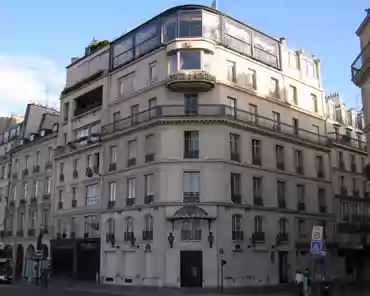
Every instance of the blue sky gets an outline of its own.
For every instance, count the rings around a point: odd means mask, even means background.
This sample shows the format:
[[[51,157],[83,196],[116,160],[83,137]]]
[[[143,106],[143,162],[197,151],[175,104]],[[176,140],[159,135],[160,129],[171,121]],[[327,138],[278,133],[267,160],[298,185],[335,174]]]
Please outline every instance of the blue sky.
[[[170,7],[183,4],[196,4],[211,5],[212,0],[199,0],[195,3],[178,0],[137,1],[109,0],[102,1],[92,0],[73,0],[56,1],[36,0],[32,1],[18,0],[0,0],[0,114],[10,112],[23,113],[23,104],[30,101],[45,102],[47,96],[49,103],[57,104],[58,93],[63,85],[64,69],[72,56],[82,56],[85,47],[93,38],[113,40],[128,29],[133,29],[138,25]],[[350,65],[359,52],[359,42],[355,32],[365,15],[364,8],[370,8],[369,0],[346,1],[342,0],[321,0],[301,1],[285,0],[275,1],[219,0],[219,9],[224,12],[274,37],[286,37],[289,47],[297,49],[303,48],[310,51],[322,60],[322,72],[325,92],[340,92],[344,100],[351,107],[361,104],[360,91],[350,82]],[[48,88],[48,95],[44,92]]]

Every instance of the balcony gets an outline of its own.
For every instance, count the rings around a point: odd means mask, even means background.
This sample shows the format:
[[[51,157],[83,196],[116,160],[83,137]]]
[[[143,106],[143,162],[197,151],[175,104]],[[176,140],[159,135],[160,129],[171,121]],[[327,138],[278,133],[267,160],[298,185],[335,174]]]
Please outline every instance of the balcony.
[[[77,179],[79,174],[78,175],[78,170],[73,170],[73,179]]]
[[[135,204],[135,198],[131,198],[133,197],[129,198],[126,198],[126,206],[134,206]]]
[[[124,234],[124,241],[126,242],[133,241],[135,239],[134,232],[129,232],[125,231]]]
[[[25,206],[26,204],[26,198],[21,198],[19,203],[20,205],[21,206]]]
[[[113,200],[109,200],[111,201],[108,201],[108,209],[113,209],[115,207],[116,203],[117,202]]]
[[[40,171],[40,166],[39,165],[35,165],[33,168],[33,173],[39,173]]]
[[[44,203],[47,202],[51,201],[50,200],[50,196],[51,198],[50,193],[45,193],[42,195],[42,199]]]
[[[232,231],[232,240],[235,241],[243,241],[244,237],[244,232],[241,230],[234,230],[236,231]]]
[[[102,103],[103,91],[103,87],[101,86],[84,94],[74,100],[76,105],[76,108],[74,114],[75,116],[79,116],[90,111],[95,109],[101,107]]]
[[[278,207],[281,209],[285,209],[286,207],[286,202],[285,198],[278,198]]]
[[[47,161],[45,164],[45,170],[51,169],[52,167],[52,162],[51,161]]]
[[[297,209],[298,207],[298,211],[305,211],[305,203],[301,202],[299,202],[298,205]]]
[[[187,229],[182,229],[181,232],[181,240],[184,241],[200,241],[202,237],[202,230],[200,229],[189,230]]]
[[[296,165],[296,173],[302,175],[304,174],[304,170],[302,165],[298,165],[297,167]]]
[[[32,205],[36,205],[37,203],[37,198],[36,197],[32,197],[30,200],[30,204]]]
[[[58,203],[58,210],[64,209],[63,208],[63,203],[64,202],[60,201]]]
[[[184,152],[184,158],[187,159],[198,159],[199,157],[199,150],[187,150],[187,148]]]
[[[231,152],[231,153],[230,157],[232,161],[240,162],[240,154],[237,152]]]
[[[264,243],[265,241],[265,232],[259,231],[257,231],[252,234],[251,240],[253,244],[260,243]]]
[[[136,158],[129,158],[127,164],[128,167],[136,165]]]
[[[115,163],[110,163],[109,166],[109,171],[111,172],[116,170],[117,168],[117,164]]]
[[[16,235],[18,237],[23,237],[23,230],[17,230]]]
[[[252,162],[253,166],[254,165],[262,166],[260,165],[262,164],[261,157],[253,157]]]
[[[35,229],[29,229],[27,233],[28,236],[31,237],[35,236],[36,232]]]
[[[328,137],[332,142],[336,144],[343,145],[365,151],[367,150],[367,143],[364,141],[359,141],[358,139],[352,138],[345,134],[338,134],[340,133],[330,132],[332,133],[328,133]],[[340,162],[340,167],[341,169],[345,169],[345,165]]]
[[[233,194],[232,192],[231,197],[231,199],[233,203],[237,204],[241,204],[241,194]]]
[[[106,242],[110,242],[110,243],[115,241],[115,234],[113,233],[106,233]]]
[[[370,61],[370,43],[368,43],[362,50],[351,65],[351,69],[352,79],[353,83],[357,85],[357,86],[361,86],[366,77],[369,73]]]
[[[279,123],[280,129],[276,131],[276,121],[271,118],[261,116],[239,109],[234,109],[233,116],[229,115],[230,106],[224,105],[210,105],[198,105],[196,110],[197,112],[188,113],[184,105],[164,105],[155,107],[141,112],[135,115],[136,120],[133,122],[131,116],[122,119],[111,123],[102,127],[102,135],[108,135],[117,132],[127,130],[137,125],[141,125],[151,121],[156,122],[160,119],[183,119],[206,118],[214,120],[227,121],[235,122],[261,132],[268,133],[272,132],[284,137],[289,137],[313,144],[327,146],[327,137],[321,134],[302,129],[299,129],[298,136],[296,133],[296,128],[292,125],[281,122]],[[261,159],[256,157],[253,161],[256,161],[255,165],[260,165]]]
[[[261,197],[255,196],[253,199],[254,205],[257,206],[263,206],[263,198]]]
[[[317,177],[322,179],[325,178],[324,171],[321,169],[320,168],[317,172]]]
[[[167,79],[166,85],[171,91],[176,92],[196,92],[194,93],[203,92],[211,91],[210,90],[215,87],[216,81],[216,77],[212,75],[205,71],[195,70],[197,71],[184,71],[170,74]]]
[[[22,172],[22,176],[23,178],[27,176],[28,176],[29,172],[27,168],[25,168]]]
[[[76,208],[77,206],[77,200],[76,199],[72,199],[72,208]]]
[[[144,203],[147,204],[152,204],[154,199],[154,195],[146,195],[144,198]]]
[[[153,153],[149,153],[151,154],[146,154],[145,157],[145,161],[146,163],[154,161],[155,157],[155,154]]]
[[[199,203],[200,197],[200,193],[198,192],[184,192],[183,195],[183,202],[186,203]]]
[[[276,237],[276,244],[278,245],[283,244],[287,244],[289,241],[289,237],[287,233],[279,233]]]
[[[285,163],[282,161],[277,161],[276,166],[278,170],[280,170],[284,171],[285,169]]]
[[[153,231],[151,230],[143,230],[142,235],[143,242],[144,241],[152,241],[153,239]]]

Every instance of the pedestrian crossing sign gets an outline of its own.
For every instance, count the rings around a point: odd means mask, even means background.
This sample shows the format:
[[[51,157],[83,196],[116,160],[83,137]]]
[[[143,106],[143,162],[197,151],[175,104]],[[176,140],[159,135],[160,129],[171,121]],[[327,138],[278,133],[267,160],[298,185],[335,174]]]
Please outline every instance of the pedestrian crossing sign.
[[[323,243],[320,241],[312,241],[311,244],[310,249],[311,253],[321,253],[323,250]]]

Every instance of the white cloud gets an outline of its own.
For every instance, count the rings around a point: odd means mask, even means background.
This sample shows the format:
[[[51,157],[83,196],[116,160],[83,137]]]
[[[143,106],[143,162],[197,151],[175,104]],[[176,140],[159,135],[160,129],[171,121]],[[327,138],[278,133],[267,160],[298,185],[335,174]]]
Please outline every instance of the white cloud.
[[[31,102],[45,104],[47,100],[49,106],[59,108],[59,95],[65,81],[65,69],[57,66],[54,62],[40,57],[30,56],[13,56],[0,53],[0,116],[12,114],[23,115],[25,110],[26,104]]]

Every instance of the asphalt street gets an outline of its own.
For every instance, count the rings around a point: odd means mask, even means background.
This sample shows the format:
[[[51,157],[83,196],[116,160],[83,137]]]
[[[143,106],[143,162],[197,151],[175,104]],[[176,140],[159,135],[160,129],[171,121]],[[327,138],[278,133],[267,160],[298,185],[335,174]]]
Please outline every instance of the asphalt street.
[[[209,295],[215,296],[228,295],[228,293],[220,294],[213,293],[209,294],[192,293],[190,290],[185,293],[180,290],[172,290],[152,292],[144,291],[136,291],[132,290],[128,291],[109,289],[103,287],[97,288],[85,288],[62,286],[50,286],[46,291],[42,286],[28,285],[0,285],[0,296],[41,296],[45,295],[56,296],[99,296],[119,295],[126,296],[132,296],[136,295],[145,296],[155,295],[162,296],[175,296],[190,295],[192,296]],[[356,289],[350,288],[346,289],[340,288],[342,289],[336,289],[331,296],[370,296],[370,289],[366,288],[362,289]],[[259,296],[263,295],[268,296],[292,296],[297,294],[290,292],[278,292],[280,293],[268,294],[243,294],[250,296]],[[311,296],[322,296],[315,293]]]

